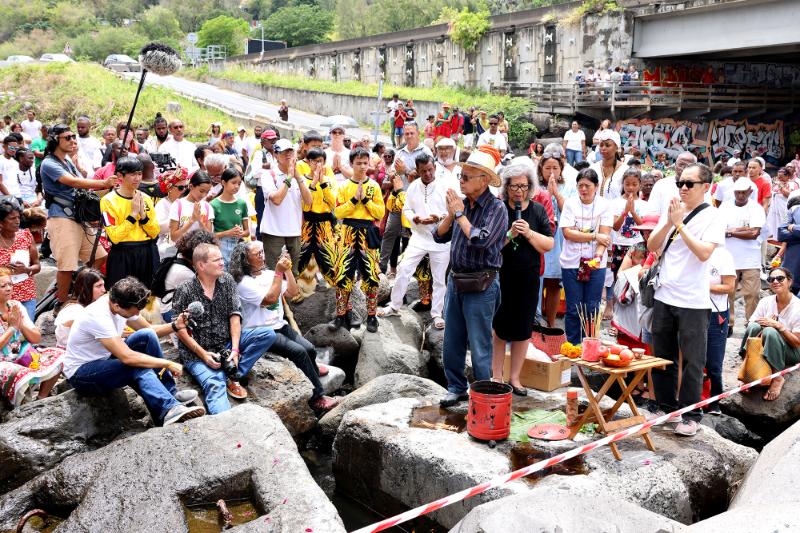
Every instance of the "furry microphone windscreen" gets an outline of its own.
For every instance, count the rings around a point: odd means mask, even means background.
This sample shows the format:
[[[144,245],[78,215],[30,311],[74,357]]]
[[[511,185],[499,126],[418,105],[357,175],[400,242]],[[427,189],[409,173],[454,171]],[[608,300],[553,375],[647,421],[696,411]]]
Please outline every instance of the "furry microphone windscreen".
[[[158,43],[149,43],[140,50],[139,61],[143,69],[162,76],[166,76],[171,75],[178,71],[182,65],[180,55],[172,48],[166,45]]]

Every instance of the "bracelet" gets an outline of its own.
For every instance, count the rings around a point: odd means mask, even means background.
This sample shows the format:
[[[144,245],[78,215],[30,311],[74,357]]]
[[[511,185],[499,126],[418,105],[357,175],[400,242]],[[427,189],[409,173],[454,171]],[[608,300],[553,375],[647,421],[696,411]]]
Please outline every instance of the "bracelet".
[[[176,321],[173,320],[171,323],[171,327],[173,330],[173,331],[177,333],[179,330],[176,324]]]
[[[238,348],[232,348],[231,351],[231,353],[235,353],[239,354],[240,352]]]
[[[684,224],[682,222],[676,229],[676,234],[681,232],[684,228]]]
[[[276,277],[282,279],[284,278],[284,272],[280,271],[276,271],[275,274]]]

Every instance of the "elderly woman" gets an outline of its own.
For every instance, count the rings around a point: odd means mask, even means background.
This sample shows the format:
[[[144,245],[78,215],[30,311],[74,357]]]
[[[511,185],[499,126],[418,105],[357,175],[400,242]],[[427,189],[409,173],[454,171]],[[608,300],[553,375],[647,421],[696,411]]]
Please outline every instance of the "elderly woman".
[[[41,333],[31,320],[22,304],[12,298],[13,286],[10,272],[3,268],[0,272],[0,394],[10,405],[15,407],[31,397],[36,384],[39,384],[38,399],[46,398],[59,377],[63,366],[64,350],[57,348],[38,348],[34,345],[41,341]]]
[[[608,128],[597,132],[595,138],[598,142],[598,147],[600,159],[590,166],[597,174],[599,181],[598,191],[599,195],[609,200],[613,200],[622,196],[622,178],[629,166],[621,160],[619,153],[621,145],[620,135],[612,129]]]
[[[771,270],[767,278],[770,289],[774,294],[761,299],[756,309],[751,316],[741,345],[740,354],[744,353],[748,338],[761,335],[763,344],[763,355],[774,373],[800,362],[800,300],[790,292],[793,276],[787,268],[779,267]],[[782,376],[773,379],[763,398],[768,401],[774,401],[779,397],[785,380]]]
[[[508,231],[502,253],[503,260],[499,275],[502,302],[493,319],[493,350],[492,369],[493,379],[502,380],[506,342],[511,342],[511,368],[509,381],[515,395],[524,396],[528,393],[519,380],[533,328],[538,301],[541,254],[551,250],[554,245],[549,218],[543,205],[530,200],[537,189],[533,165],[529,162],[513,162],[499,173],[503,181],[502,194],[508,214]]]
[[[613,223],[613,215],[610,202],[598,194],[598,175],[592,168],[582,170],[578,175],[577,182],[578,196],[568,199],[564,204],[560,224],[564,239],[560,260],[566,303],[565,329],[568,341],[574,344],[580,343],[584,335],[579,318],[579,311],[593,316],[599,307],[605,279],[605,273],[608,257],[607,250],[611,242],[610,235]]]
[[[26,310],[29,317],[35,317],[36,301],[36,285],[34,277],[41,269],[39,256],[33,236],[28,229],[20,229],[22,209],[17,199],[7,197],[0,199],[0,266],[11,269],[13,288],[12,298],[21,303]]]

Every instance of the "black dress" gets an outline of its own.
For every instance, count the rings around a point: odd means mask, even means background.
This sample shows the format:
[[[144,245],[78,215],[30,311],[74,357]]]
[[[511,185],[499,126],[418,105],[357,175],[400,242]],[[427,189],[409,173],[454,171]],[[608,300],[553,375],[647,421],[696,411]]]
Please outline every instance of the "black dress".
[[[499,276],[501,291],[501,304],[493,320],[493,328],[498,337],[506,341],[521,341],[530,339],[532,332],[538,303],[541,259],[541,255],[523,236],[517,236],[506,244],[502,251],[503,260]],[[533,231],[546,236],[552,236],[547,214],[543,206],[534,201],[529,201],[527,208],[521,211],[521,218],[527,221]],[[515,210],[506,203],[509,219],[509,230],[515,219]]]

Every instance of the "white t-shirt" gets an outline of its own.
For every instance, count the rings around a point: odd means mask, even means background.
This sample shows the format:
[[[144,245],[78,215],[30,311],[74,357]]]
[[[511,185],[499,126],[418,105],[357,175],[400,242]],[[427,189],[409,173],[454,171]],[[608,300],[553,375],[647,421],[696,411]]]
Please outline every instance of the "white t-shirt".
[[[735,201],[735,197],[733,189],[734,181],[732,177],[728,177],[718,182],[713,197],[715,199],[723,204],[727,202],[732,203]],[[750,199],[757,203],[758,199],[757,187],[754,183],[751,192]]]
[[[622,194],[623,175],[629,168],[627,164],[623,162],[620,163],[616,170],[609,179],[604,182],[603,173],[603,161],[599,160],[589,166],[596,172],[598,177],[598,189],[597,194],[609,200],[619,198]]]
[[[177,141],[173,138],[169,138],[159,146],[157,152],[170,154],[175,160],[177,164],[188,169],[190,173],[198,168],[198,164],[194,156],[194,153],[196,148],[195,144],[187,140]]]
[[[84,159],[90,163],[93,169],[101,168],[102,158],[102,145],[98,139],[90,135],[85,138],[78,136],[76,140],[78,144],[79,152]]]
[[[260,183],[263,191],[265,204],[264,212],[261,221],[260,232],[269,235],[283,237],[300,237],[302,224],[302,197],[297,181],[291,178],[291,185],[280,205],[275,205],[269,198],[270,194],[276,192],[284,187],[283,181],[288,178],[288,174],[284,174],[276,167],[273,172],[269,171],[262,173]]]
[[[674,198],[680,199],[680,194],[676,184],[674,176],[669,176],[661,179],[656,182],[651,192],[648,202],[648,213],[664,216],[668,211],[671,200]],[[711,198],[710,189],[705,195],[703,200],[711,206],[712,205]]]
[[[0,156],[0,174],[2,177],[2,182],[8,190],[10,195],[17,197],[20,197],[19,177],[18,179],[19,166],[16,160],[12,158],[9,159],[4,156]]]
[[[755,228],[763,228],[766,222],[766,216],[762,207],[754,202],[749,202],[744,206],[740,207],[731,202],[721,204],[719,212],[725,224],[726,229],[732,229],[744,227]],[[737,270],[752,269],[761,269],[761,244],[759,238],[750,240],[730,237],[725,239],[725,245],[734,257],[734,263]]]
[[[768,318],[776,320],[783,325],[790,331],[794,333],[800,332],[800,299],[793,295],[790,302],[781,313],[778,313],[776,295],[770,295],[760,300],[755,311],[749,319],[752,322],[760,318]]]
[[[583,145],[582,143],[586,140],[585,133],[580,129],[576,132],[571,129],[564,134],[563,139],[565,141],[567,141],[567,150],[582,151],[583,149]]]
[[[164,281],[165,290],[169,291],[173,291],[179,286],[195,277],[195,273],[188,267],[182,264],[175,262],[168,271]],[[162,313],[167,313],[172,310],[172,300],[175,292],[171,292],[160,300],[160,309]]]
[[[723,247],[716,247],[708,262],[710,279],[710,285],[716,285],[722,283],[721,276],[735,276],[736,274],[733,258],[729,250]],[[723,312],[728,309],[728,295],[711,293],[710,298],[713,304],[712,311]]]
[[[32,121],[25,119],[20,124],[24,134],[26,134],[33,140],[41,137],[41,133],[42,123],[38,120],[35,119]]]
[[[34,199],[36,198],[36,188],[37,184],[34,166],[31,166],[27,171],[18,170],[17,175],[17,181],[19,189],[19,195],[23,200]]]
[[[476,146],[477,147],[488,145],[493,147],[500,151],[507,151],[508,149],[506,138],[499,130],[496,134],[492,134],[487,130],[479,136]]]
[[[110,308],[108,294],[100,298],[85,308],[83,313],[77,318],[73,324],[68,337],[63,371],[66,377],[70,378],[77,370],[83,364],[97,360],[104,360],[109,358],[112,354],[101,344],[100,339],[108,339],[121,336],[128,319],[113,313]],[[130,318],[135,321],[138,316]]]
[[[77,303],[73,303],[62,308],[55,320],[55,327],[56,345],[60,348],[66,348],[67,343],[72,324],[69,326],[64,325],[69,322],[72,323],[82,315],[84,311],[84,307]]]
[[[628,213],[619,231],[612,231],[612,243],[621,246],[630,246],[637,243],[642,242],[643,239],[639,231],[631,229],[636,225],[634,218]],[[627,200],[621,197],[612,201],[612,209],[614,222],[620,216],[625,209],[627,204]],[[640,218],[647,212],[647,202],[637,198],[634,202],[634,210]]]
[[[194,206],[195,204],[185,198],[180,198],[171,205],[169,217],[170,220],[178,221],[178,228],[182,228],[192,217]],[[201,199],[201,214],[206,217],[209,221],[213,221],[214,217],[214,210],[207,201]],[[200,224],[196,220],[187,232],[193,231],[201,228]]]
[[[329,147],[324,150],[326,155],[326,165],[333,167],[334,156],[338,153],[340,157],[340,168],[350,169],[351,168],[349,159],[350,151],[349,149],[344,148],[339,152],[334,152],[333,147]],[[348,178],[343,174],[339,172],[334,174],[337,181],[337,185],[345,182]]]
[[[569,228],[581,230],[590,233],[599,230],[600,226],[613,227],[613,217],[611,205],[605,198],[597,196],[591,204],[583,204],[578,196],[566,199],[559,223],[560,228]],[[571,269],[579,268],[581,258],[593,258],[597,243],[594,241],[586,243],[578,243],[564,238],[560,258],[560,264],[562,268]],[[602,256],[601,265],[605,265],[607,261],[607,250]]]
[[[238,290],[242,305],[243,328],[262,326],[279,329],[287,323],[284,319],[284,312],[280,296],[277,303],[263,307],[262,302],[272,285],[275,274],[272,270],[266,269],[256,277],[244,276],[238,286]],[[284,278],[281,288],[281,295],[286,291],[288,283]]]
[[[432,231],[433,225],[417,224],[413,222],[415,216],[425,218],[433,214],[443,216],[447,214],[446,194],[448,189],[458,190],[458,186],[451,181],[448,176],[437,176],[427,187],[419,178],[414,180],[408,187],[402,213],[411,225],[411,236],[408,245],[432,252],[450,250],[450,243],[438,243],[434,241]],[[445,167],[437,164],[437,171],[440,166],[443,172],[450,174]]]
[[[661,259],[662,265],[659,274],[655,298],[663,303],[677,307],[692,309],[711,309],[709,296],[710,274],[707,261],[702,263],[690,250],[679,233]],[[716,208],[710,206],[697,213],[684,228],[698,239],[718,245],[725,244],[725,225]],[[655,232],[663,224],[667,223],[668,217],[666,212],[661,218]]]

